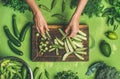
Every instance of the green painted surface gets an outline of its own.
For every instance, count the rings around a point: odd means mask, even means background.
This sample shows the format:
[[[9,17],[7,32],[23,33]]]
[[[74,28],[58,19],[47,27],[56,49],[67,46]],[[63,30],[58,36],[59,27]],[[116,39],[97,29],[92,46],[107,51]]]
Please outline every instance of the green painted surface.
[[[119,41],[120,43],[120,39],[119,37],[118,40],[109,40],[109,39],[105,37],[104,32],[108,30],[112,30],[112,27],[108,27],[106,24],[106,18],[98,17],[93,16],[92,18],[88,18],[87,16],[81,16],[80,21],[82,23],[84,23],[88,25],[89,27],[89,33],[94,37],[95,41],[95,47],[91,49],[90,48],[89,57],[89,61],[85,62],[32,62],[31,57],[31,30],[28,31],[24,42],[22,42],[22,46],[19,49],[23,51],[24,52],[24,56],[18,56],[11,51],[8,46],[7,43],[8,38],[6,36],[3,30],[3,26],[6,25],[8,25],[11,32],[13,32],[11,24],[11,18],[13,13],[15,13],[17,16],[17,22],[19,30],[20,32],[24,24],[28,21],[32,21],[32,14],[31,12],[27,12],[23,14],[16,11],[13,11],[13,9],[7,7],[3,7],[0,3],[0,56],[15,56],[24,59],[29,65],[33,70],[36,66],[39,66],[42,72],[45,69],[47,69],[50,74],[50,79],[53,79],[54,73],[55,75],[58,71],[67,70],[72,70],[76,72],[78,72],[80,79],[93,79],[94,77],[94,75],[88,76],[85,75],[85,73],[87,69],[90,64],[96,61],[98,61],[102,60],[109,65],[116,67],[119,71],[120,69],[120,62],[119,64],[120,56],[120,51],[119,47],[120,47]],[[69,5],[66,5],[67,8],[63,14],[64,15],[66,15],[67,20],[68,21],[64,22],[56,18],[51,17],[52,14],[57,13],[61,13],[61,0],[58,0],[58,3],[54,9],[49,13],[47,11],[41,10],[45,18],[49,24],[60,24],[64,23],[68,24],[69,21],[71,16],[74,11],[69,8]],[[108,58],[105,57],[100,53],[99,48],[99,43],[101,39],[105,39],[106,41],[110,43],[112,49],[112,53],[110,57]],[[44,0],[39,1],[49,7],[50,7],[51,0],[46,0],[44,3]],[[119,27],[116,31],[116,32],[120,38],[120,30],[120,28]],[[44,76],[43,79],[45,79]]]

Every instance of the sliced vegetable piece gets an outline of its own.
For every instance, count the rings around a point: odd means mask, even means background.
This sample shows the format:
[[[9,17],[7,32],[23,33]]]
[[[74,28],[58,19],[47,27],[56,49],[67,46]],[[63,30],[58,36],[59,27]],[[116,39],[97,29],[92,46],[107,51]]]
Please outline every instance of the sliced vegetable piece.
[[[59,44],[63,46],[64,44],[60,39],[56,37],[56,41],[57,40]]]
[[[71,53],[65,53],[62,59],[62,61],[65,61],[67,58]]]
[[[66,41],[68,47],[70,51],[70,52],[74,52],[74,50],[68,40],[67,38]]]
[[[81,60],[85,60],[83,59],[85,58],[75,52],[74,54]]]
[[[86,33],[85,33],[80,30],[79,29],[78,34],[85,36],[87,36]]]
[[[69,42],[74,50],[77,48],[73,42],[70,38],[67,38]]]

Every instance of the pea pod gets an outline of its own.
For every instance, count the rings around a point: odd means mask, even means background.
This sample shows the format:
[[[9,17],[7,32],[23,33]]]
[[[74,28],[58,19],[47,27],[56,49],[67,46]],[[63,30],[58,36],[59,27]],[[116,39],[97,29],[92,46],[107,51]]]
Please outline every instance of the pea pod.
[[[51,10],[46,6],[42,4],[39,4],[39,7],[44,10],[50,12]]]
[[[49,74],[47,70],[45,68],[45,75],[47,79],[51,79],[49,77]]]
[[[3,28],[5,33],[11,42],[17,46],[20,47],[21,45],[20,41],[15,38],[10,32],[9,28],[5,25]]]
[[[16,15],[14,13],[12,16],[12,23],[14,34],[18,39],[19,37],[19,33],[16,22]]]
[[[109,57],[111,54],[111,47],[109,43],[108,43],[104,40],[103,39],[100,43],[100,50],[103,55],[107,57]]]
[[[27,77],[27,70],[25,66],[22,66],[22,79],[26,79]]]
[[[55,13],[57,14],[53,14],[52,17],[55,17],[61,20],[65,21],[66,20],[65,16],[64,16],[61,14]]]
[[[65,8],[65,0],[63,0],[62,3],[62,12],[64,12]]]
[[[118,39],[118,34],[117,36],[116,32],[112,31],[109,31],[105,32],[105,34],[109,39],[114,40]]]
[[[39,67],[36,67],[33,72],[33,75],[34,79],[36,79],[39,71]]]
[[[54,8],[57,2],[57,0],[52,0],[51,7],[51,11],[53,8],[53,6]]]
[[[19,39],[22,43],[24,41],[26,34],[27,30],[33,25],[31,24],[33,23],[29,22],[27,23],[26,23],[22,30],[20,34],[20,37]]]
[[[11,41],[9,40],[8,39],[8,44],[11,50],[16,54],[22,56],[23,54],[24,53],[13,46]]]

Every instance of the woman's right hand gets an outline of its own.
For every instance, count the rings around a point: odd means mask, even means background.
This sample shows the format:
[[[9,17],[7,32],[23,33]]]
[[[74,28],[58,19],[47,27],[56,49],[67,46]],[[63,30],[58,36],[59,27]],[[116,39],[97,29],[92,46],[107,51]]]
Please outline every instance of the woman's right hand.
[[[43,36],[47,30],[48,32],[49,30],[47,24],[47,23],[44,18],[41,12],[39,10],[38,12],[34,14],[34,19],[35,27],[37,28],[38,32],[40,32]]]

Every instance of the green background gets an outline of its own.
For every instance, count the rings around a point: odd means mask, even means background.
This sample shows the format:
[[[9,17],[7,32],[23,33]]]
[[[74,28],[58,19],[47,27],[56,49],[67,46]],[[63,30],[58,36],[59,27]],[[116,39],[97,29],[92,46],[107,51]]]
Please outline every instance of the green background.
[[[93,16],[92,18],[88,18],[88,16],[84,15],[81,16],[80,21],[81,25],[83,23],[88,25],[89,27],[89,33],[95,40],[95,45],[93,48],[89,49],[89,61],[83,62],[85,61],[75,62],[32,62],[31,57],[31,29],[28,31],[25,39],[23,43],[22,41],[22,45],[19,49],[23,51],[24,53],[24,55],[22,56],[18,56],[12,52],[8,46],[7,42],[8,38],[6,36],[4,32],[3,27],[5,25],[9,26],[10,31],[13,33],[12,24],[12,14],[16,14],[17,16],[17,24],[20,32],[25,23],[32,20],[33,17],[31,12],[27,11],[24,13],[19,13],[18,11],[14,11],[12,8],[4,7],[0,2],[0,55],[1,57],[8,56],[15,56],[23,59],[28,63],[32,70],[37,66],[40,67],[40,72],[41,72],[45,69],[47,69],[50,74],[50,79],[53,79],[54,75],[59,71],[66,70],[72,70],[76,72],[78,72],[80,79],[93,79],[94,77],[94,75],[88,76],[85,75],[85,73],[87,70],[88,66],[92,63],[96,61],[103,61],[109,65],[112,66],[116,67],[119,71],[120,69],[120,62],[119,64],[120,56],[120,41],[119,37],[118,40],[109,40],[104,34],[107,30],[111,30],[114,28],[111,26],[108,27],[106,24],[106,18]],[[69,0],[67,0],[68,2],[66,5],[65,12],[63,13],[61,12],[61,8],[62,0],[58,0],[57,4],[50,13],[42,9],[41,10],[45,18],[49,25],[50,24],[64,24],[62,23],[68,24],[71,17],[74,12],[75,9],[73,9],[71,10],[69,6]],[[99,43],[102,39],[106,40],[111,46],[112,50],[112,53],[110,57],[108,57],[108,58],[102,55],[99,50]],[[54,17],[51,17],[52,14],[56,14],[54,13],[59,13],[65,15],[65,16],[67,20],[65,21],[63,21]],[[51,1],[53,0],[41,0],[37,2],[45,5],[48,7],[52,6],[51,5]],[[118,30],[117,28],[116,32],[120,38],[120,29],[118,26]],[[45,79],[44,76],[43,77],[42,75],[43,79]],[[90,41],[92,40],[89,40],[90,44],[91,43]]]

